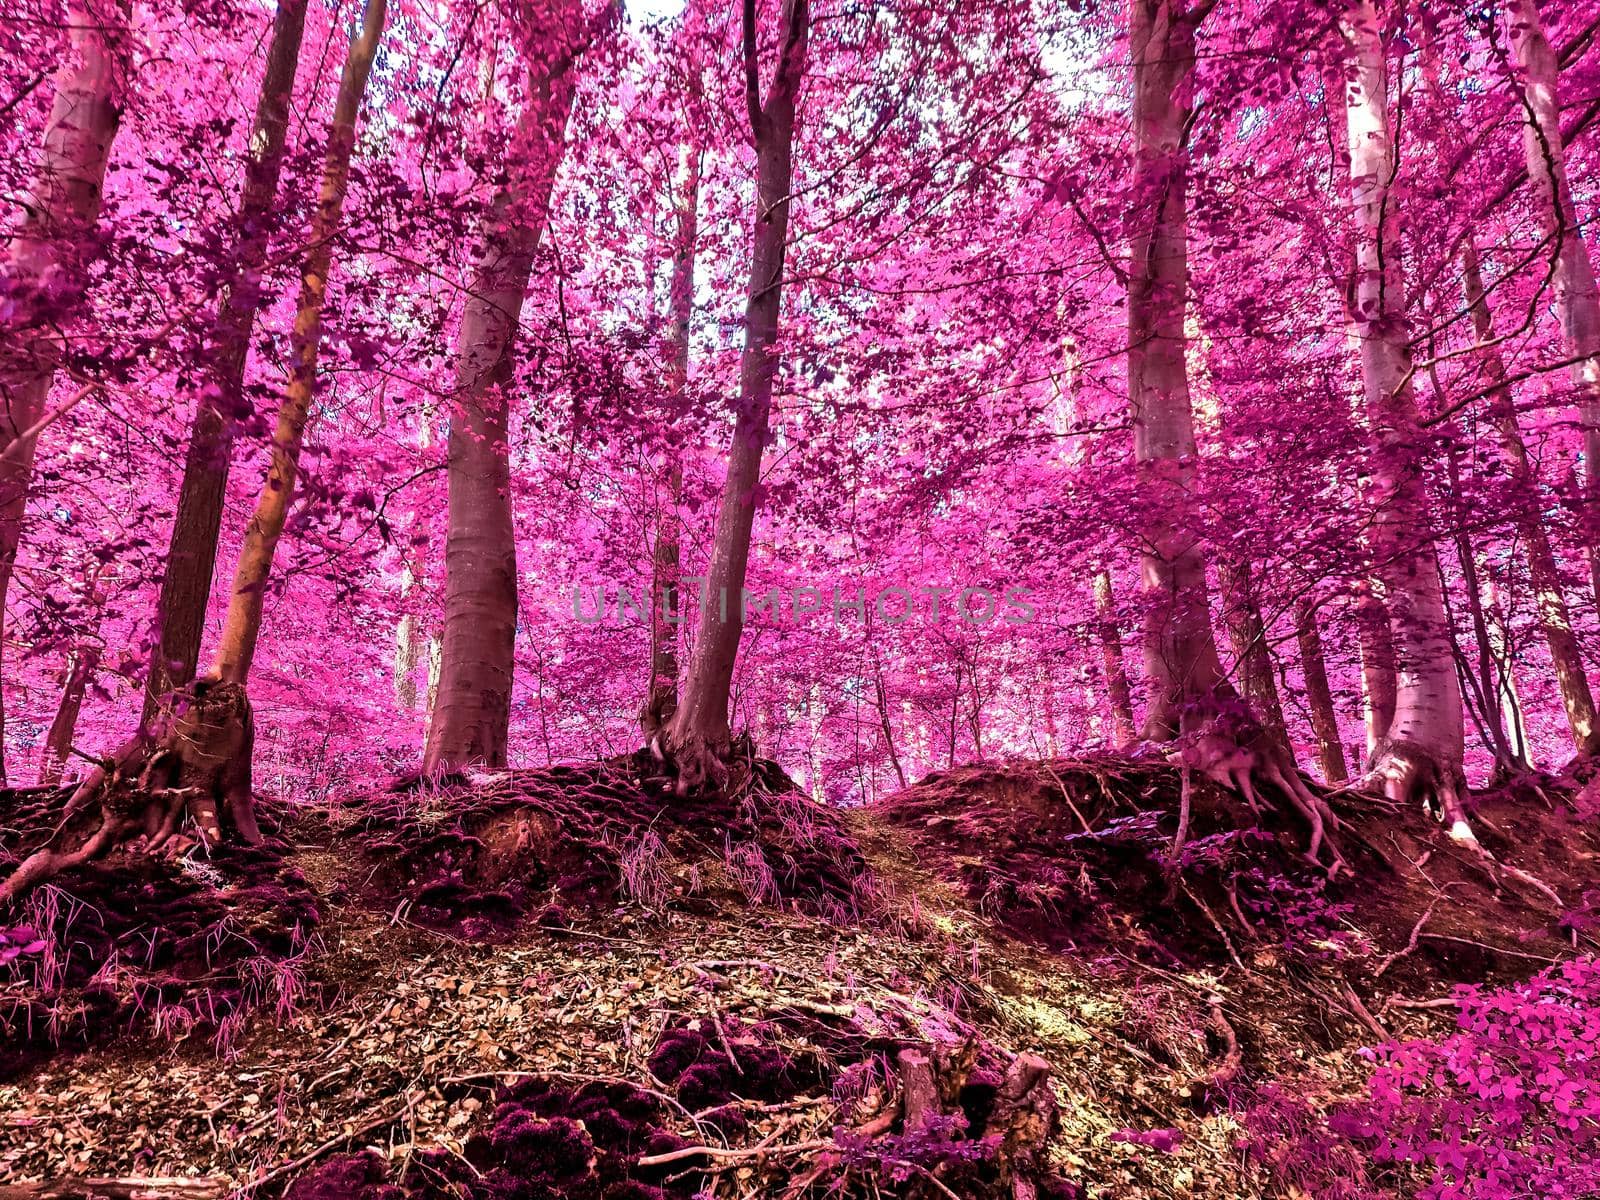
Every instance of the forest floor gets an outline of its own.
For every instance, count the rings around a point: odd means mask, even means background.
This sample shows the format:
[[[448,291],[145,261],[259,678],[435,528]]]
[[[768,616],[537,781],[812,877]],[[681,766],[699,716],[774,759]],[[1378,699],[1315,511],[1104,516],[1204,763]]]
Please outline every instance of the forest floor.
[[[1163,861],[1177,789],[1169,768],[1111,758],[961,769],[931,778],[874,808],[835,813],[814,807],[767,767],[738,809],[674,815],[639,763],[512,773],[442,790],[398,788],[365,795],[323,813],[268,813],[270,852],[209,863],[111,862],[62,880],[34,905],[31,952],[0,963],[0,1003],[11,1047],[0,1059],[0,1183],[73,1177],[201,1177],[216,1190],[326,1200],[442,1195],[640,1200],[683,1196],[1253,1196],[1409,1194],[1423,1175],[1326,1132],[1326,1114],[1362,1102],[1373,1070],[1363,1047],[1454,1029],[1456,984],[1513,985],[1585,948],[1600,821],[1560,788],[1504,793],[1479,807],[1490,847],[1562,893],[1559,913],[1528,886],[1496,876],[1416,814],[1366,813],[1358,881],[1324,886],[1293,850],[1299,830],[1273,837],[1236,835],[1225,803],[1212,804],[1180,862]],[[1029,1054],[1045,1061],[1055,1109],[1036,1144],[1003,1095]],[[45,798],[14,792],[0,826],[26,826]],[[912,1109],[924,1050],[936,1095]]]

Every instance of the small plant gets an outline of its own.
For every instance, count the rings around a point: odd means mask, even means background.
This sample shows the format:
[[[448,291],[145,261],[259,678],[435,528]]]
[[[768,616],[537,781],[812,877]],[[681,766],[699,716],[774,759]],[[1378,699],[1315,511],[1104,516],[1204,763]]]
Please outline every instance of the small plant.
[[[1330,1129],[1325,1112],[1307,1099],[1308,1087],[1290,1087],[1278,1082],[1265,1082],[1233,1111],[1242,1131],[1236,1147],[1288,1195],[1313,1196],[1321,1200],[1378,1200],[1381,1194],[1370,1179],[1370,1159],[1362,1150]]]
[[[623,893],[627,898],[649,910],[657,910],[664,906],[671,893],[671,879],[666,869],[669,852],[663,839],[652,829],[647,829],[636,838],[624,844],[618,856],[618,865]]]
[[[1364,1052],[1377,1064],[1366,1098],[1334,1115],[1331,1128],[1367,1148],[1378,1162],[1411,1167],[1423,1177],[1420,1200],[1504,1200],[1524,1196],[1575,1197],[1600,1195],[1600,962],[1586,957],[1549,968],[1525,982],[1497,991],[1468,985],[1457,990],[1457,1031],[1441,1038],[1386,1043]]]
[[[0,928],[0,965],[6,965],[23,956],[39,956],[46,948],[46,943],[39,935],[37,930],[30,926]]]
[[[776,878],[760,846],[752,842],[733,842],[730,837],[725,846],[725,863],[730,876],[741,893],[752,904],[775,903],[781,895]]]

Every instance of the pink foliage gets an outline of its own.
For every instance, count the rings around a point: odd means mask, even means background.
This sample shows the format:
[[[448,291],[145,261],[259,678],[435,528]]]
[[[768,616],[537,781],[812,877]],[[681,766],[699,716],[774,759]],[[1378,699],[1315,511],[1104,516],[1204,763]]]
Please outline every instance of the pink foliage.
[[[1600,961],[1584,957],[1547,970],[1524,983],[1496,991],[1469,985],[1458,990],[1457,1031],[1440,1038],[1387,1043],[1368,1052],[1376,1065],[1368,1097],[1335,1116],[1333,1129],[1370,1147],[1378,1162],[1408,1165],[1422,1172],[1422,1200],[1502,1200],[1531,1195],[1577,1200],[1600,1191]]]

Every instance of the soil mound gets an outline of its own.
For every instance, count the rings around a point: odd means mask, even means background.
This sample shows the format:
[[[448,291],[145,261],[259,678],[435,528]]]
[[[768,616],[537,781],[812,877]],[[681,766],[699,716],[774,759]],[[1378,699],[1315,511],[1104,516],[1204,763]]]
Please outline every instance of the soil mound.
[[[855,919],[872,903],[872,873],[835,812],[811,801],[774,763],[753,762],[747,785],[731,793],[678,797],[648,753],[598,763],[452,778],[432,783],[409,779],[375,794],[351,797],[343,805],[345,826],[333,836],[371,864],[351,885],[360,899],[428,927],[479,937],[503,935],[525,921],[557,929],[569,921],[568,907],[592,908],[626,900],[650,909],[730,898],[794,909],[834,919]]]
[[[1600,918],[1593,866],[1600,853],[1600,823],[1568,781],[1527,779],[1472,797],[1469,811],[1487,856],[1450,839],[1432,815],[1353,793],[1335,793],[1334,804],[1347,827],[1337,833],[1355,869],[1332,876],[1305,857],[1305,830],[1262,818],[1233,792],[1196,776],[1189,836],[1175,857],[1181,786],[1178,770],[1161,760],[1108,756],[969,766],[935,774],[883,802],[870,814],[902,832],[913,857],[958,889],[976,911],[1010,934],[1059,951],[1119,950],[1172,968],[1225,963],[1251,951],[1382,967],[1391,952],[1396,976],[1483,982],[1524,977],[1531,962],[1551,961]]]

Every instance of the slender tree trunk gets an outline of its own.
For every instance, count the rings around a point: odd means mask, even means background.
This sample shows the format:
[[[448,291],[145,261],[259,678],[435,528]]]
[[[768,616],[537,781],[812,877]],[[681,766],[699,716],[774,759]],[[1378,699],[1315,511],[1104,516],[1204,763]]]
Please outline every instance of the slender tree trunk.
[[[759,483],[778,363],[778,335],[790,200],[796,100],[805,65],[809,25],[809,0],[784,0],[780,55],[767,99],[761,100],[756,0],[743,0],[743,49],[747,104],[757,155],[757,197],[738,402],[723,499],[712,544],[705,603],[700,618],[697,640],[680,707],[668,729],[669,750],[678,763],[682,788],[688,790],[719,774],[718,763],[730,744],[729,705],[733,672],[743,626],[743,597],[752,531],[759,500]]]
[[[0,656],[4,653],[4,612],[21,538],[40,422],[65,346],[59,330],[77,317],[96,245],[95,231],[102,205],[104,180],[130,76],[127,0],[74,0],[68,6],[68,51],[54,79],[55,93],[45,127],[39,165],[21,223],[0,257],[0,292],[7,296],[10,312],[0,327]],[[7,673],[0,665],[0,786],[5,783],[3,683]]]
[[[1363,723],[1365,735],[1365,765],[1370,770],[1380,749],[1387,742],[1395,715],[1397,699],[1397,682],[1394,640],[1387,606],[1379,594],[1379,583],[1371,578],[1360,581],[1355,587],[1354,605],[1358,639],[1363,703]]]
[[[1463,251],[1463,284],[1476,339],[1483,348],[1477,358],[1490,386],[1488,417],[1498,436],[1511,492],[1511,516],[1525,547],[1530,577],[1536,596],[1538,621],[1554,665],[1565,712],[1575,747],[1583,754],[1600,753],[1600,724],[1562,586],[1560,572],[1543,519],[1538,481],[1520,429],[1513,396],[1498,349],[1493,345],[1494,331],[1476,248],[1469,240]]]
[[[907,776],[902,763],[897,746],[890,714],[890,703],[884,676],[882,660],[872,619],[872,605],[868,604],[863,610],[865,618],[865,633],[873,665],[874,694],[887,754],[901,789],[908,787]]]
[[[666,468],[667,497],[660,502],[654,547],[651,607],[651,679],[641,722],[647,737],[654,737],[671,719],[678,706],[678,624],[679,614],[680,536],[678,509],[682,485],[682,465],[675,447]],[[676,403],[681,406],[687,393],[698,216],[700,154],[697,148],[684,147],[669,295],[671,360],[670,383]]]
[[[1525,770],[1529,766],[1515,750],[1504,721],[1500,699],[1502,690],[1484,607],[1477,562],[1471,538],[1466,526],[1467,515],[1462,497],[1459,453],[1452,430],[1452,441],[1446,452],[1446,480],[1451,517],[1452,537],[1462,578],[1477,653],[1476,674],[1471,676],[1471,691],[1476,692],[1484,732],[1496,762],[1496,776],[1502,778],[1510,773]]]
[[[1352,315],[1359,336],[1366,402],[1374,432],[1373,462],[1376,559],[1385,581],[1396,663],[1396,707],[1386,742],[1379,750],[1378,770],[1391,796],[1398,800],[1420,794],[1437,799],[1457,834],[1471,836],[1458,799],[1463,783],[1463,712],[1423,479],[1423,441],[1415,406],[1401,258],[1395,150],[1387,110],[1387,66],[1378,18],[1369,0],[1349,4],[1340,22],[1352,55],[1345,96],[1357,246]]]
[[[908,785],[907,777],[898,752],[889,711],[889,702],[883,679],[881,664],[875,663],[874,681],[875,685],[875,698],[887,754],[901,789],[905,789]]]
[[[394,697],[397,707],[406,712],[415,712],[419,697],[416,676],[421,641],[420,624],[416,614],[408,612],[401,615],[396,625],[393,664],[393,681]],[[400,598],[404,602],[415,587],[416,577],[409,561],[403,566],[400,587]]]
[[[1113,732],[1116,748],[1126,747],[1135,740],[1137,730],[1121,640],[1109,571],[1102,569],[1095,574],[1094,595],[1097,630],[1102,652],[1106,695],[1113,723]]]
[[[1331,784],[1344,782],[1349,776],[1327,671],[1325,655],[1320,630],[1317,624],[1317,607],[1308,600],[1300,600],[1295,607],[1296,636],[1300,652],[1302,674],[1313,731],[1317,742],[1319,763],[1324,779]]]
[[[39,780],[40,785],[52,787],[61,784],[72,749],[76,726],[87,689],[98,668],[100,657],[99,648],[91,644],[82,644],[72,652],[67,668],[61,697],[44,745]]]
[[[448,522],[441,664],[424,755],[424,771],[433,774],[476,764],[496,769],[506,766],[515,655],[517,573],[510,478],[509,403],[514,364],[514,343],[536,252],[547,225],[551,193],[564,151],[566,128],[573,101],[581,9],[570,0],[556,0],[540,8],[545,51],[528,62],[527,96],[501,182],[489,211],[458,334],[455,399],[448,440]]]
[[[250,416],[243,383],[253,325],[264,301],[262,284],[279,184],[292,93],[309,0],[280,0],[272,28],[251,137],[239,209],[234,221],[234,252],[229,262],[205,355],[210,376],[198,399],[158,603],[157,652],[147,682],[142,722],[150,722],[164,693],[194,678],[212,583],[236,424]]]
[[[1267,634],[1255,596],[1252,574],[1248,562],[1240,559],[1233,562],[1221,561],[1217,567],[1226,615],[1225,623],[1234,652],[1243,693],[1266,730],[1280,740],[1286,740],[1286,728]]]
[[[810,795],[818,804],[825,802],[825,791],[823,783],[824,747],[822,728],[826,708],[823,702],[821,684],[813,683],[808,691],[807,706],[808,729],[809,735],[808,752]]]
[[[1053,684],[1047,668],[1040,672],[1039,684],[1041,713],[1044,722],[1046,738],[1045,743],[1046,757],[1053,759],[1059,755],[1059,733]]]
[[[251,669],[261,626],[266,590],[276,550],[293,497],[303,434],[314,396],[324,306],[335,241],[339,233],[360,112],[386,16],[386,0],[367,0],[361,28],[351,41],[340,82],[328,138],[322,182],[303,273],[293,337],[291,373],[278,417],[267,481],[245,533],[234,576],[233,587],[215,661],[215,673],[228,682],[245,683]]]
[[[1193,415],[1186,365],[1187,237],[1187,151],[1183,140],[1190,115],[1195,27],[1181,0],[1132,0],[1130,34],[1134,76],[1133,119],[1135,154],[1132,179],[1133,229],[1127,286],[1129,329],[1128,376],[1138,487],[1154,520],[1146,531],[1142,567],[1143,587],[1150,597],[1144,642],[1145,672],[1150,695],[1144,735],[1153,740],[1167,740],[1177,735],[1181,716],[1196,698],[1210,697],[1225,683],[1210,622],[1206,569],[1191,496],[1198,464]]]
[[[1590,254],[1581,233],[1566,164],[1560,121],[1559,60],[1541,28],[1537,0],[1508,0],[1504,7],[1506,30],[1521,83],[1528,174],[1539,196],[1544,226],[1556,258],[1553,282],[1567,353],[1580,360],[1572,368],[1583,447],[1585,512],[1582,527],[1589,556],[1592,589],[1600,604],[1600,295]]]

